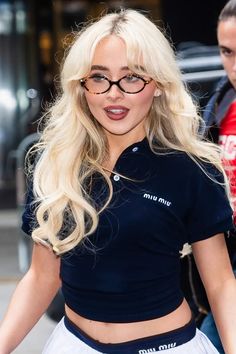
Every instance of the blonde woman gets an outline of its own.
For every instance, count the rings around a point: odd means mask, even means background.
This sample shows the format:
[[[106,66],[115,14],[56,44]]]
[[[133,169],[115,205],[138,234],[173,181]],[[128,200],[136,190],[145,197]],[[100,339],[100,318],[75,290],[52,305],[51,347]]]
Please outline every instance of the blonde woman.
[[[187,241],[191,244],[198,267],[207,292],[226,353],[236,353],[236,292],[235,281],[225,246],[224,233],[232,228],[232,211],[228,202],[218,147],[202,140],[198,135],[201,120],[191,99],[182,82],[172,49],[160,30],[144,16],[133,10],[123,10],[105,16],[79,33],[66,57],[61,75],[62,90],[49,112],[40,143],[35,148],[38,152],[33,177],[33,186],[29,191],[27,206],[23,218],[23,228],[35,241],[31,267],[16,289],[0,331],[0,354],[8,354],[18,345],[44,312],[61,286],[65,299],[65,316],[56,327],[43,350],[44,354],[67,354],[100,353],[115,354],[174,353],[218,353],[210,342],[196,327],[190,309],[180,288],[179,260],[182,247]]]

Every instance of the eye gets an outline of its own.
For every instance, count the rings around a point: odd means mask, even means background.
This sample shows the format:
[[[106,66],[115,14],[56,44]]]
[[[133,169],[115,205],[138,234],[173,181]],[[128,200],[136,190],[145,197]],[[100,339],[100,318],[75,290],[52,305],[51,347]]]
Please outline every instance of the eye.
[[[138,76],[133,74],[130,74],[124,77],[126,78],[123,78],[127,81],[125,82],[132,83],[136,82],[142,79]]]
[[[232,54],[232,50],[231,50],[228,48],[221,48],[220,51],[224,56],[231,56]]]
[[[95,74],[97,73],[93,74],[88,78],[91,79],[95,82],[101,82],[105,80],[107,80],[107,79],[104,75],[100,74]]]

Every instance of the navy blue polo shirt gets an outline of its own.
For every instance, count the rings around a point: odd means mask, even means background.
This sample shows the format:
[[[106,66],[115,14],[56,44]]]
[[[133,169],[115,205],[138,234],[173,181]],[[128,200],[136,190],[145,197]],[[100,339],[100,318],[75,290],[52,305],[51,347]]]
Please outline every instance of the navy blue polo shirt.
[[[185,242],[192,243],[206,239],[216,234],[232,229],[232,210],[227,199],[224,188],[205,175],[201,168],[185,153],[173,151],[163,154],[154,154],[149,147],[148,140],[144,140],[128,147],[120,156],[114,169],[115,173],[110,176],[114,191],[110,204],[99,216],[99,224],[97,230],[83,243],[61,257],[61,269],[62,289],[67,305],[80,315],[93,320],[108,322],[130,322],[147,320],[163,316],[176,309],[184,299],[180,284],[180,252]],[[96,207],[102,206],[107,195],[107,188],[102,176],[94,176],[91,193]],[[23,230],[30,235],[31,229],[30,222],[35,219],[29,200],[23,218]],[[212,165],[205,163],[202,167],[216,180],[223,181],[222,175]]]

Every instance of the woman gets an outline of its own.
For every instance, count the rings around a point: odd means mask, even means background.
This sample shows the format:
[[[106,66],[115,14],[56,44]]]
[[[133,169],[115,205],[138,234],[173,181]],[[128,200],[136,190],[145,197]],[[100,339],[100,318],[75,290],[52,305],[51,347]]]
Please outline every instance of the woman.
[[[133,10],[123,10],[118,13],[107,15],[81,32],[68,53],[62,71],[62,92],[48,114],[48,118],[39,146],[37,160],[33,175],[33,186],[30,190],[26,210],[23,217],[23,230],[31,235],[35,242],[31,266],[16,290],[2,326],[0,337],[0,354],[6,354],[13,350],[42,315],[61,285],[65,300],[65,317],[57,326],[42,353],[97,353],[124,354],[157,352],[162,350],[166,353],[218,353],[210,342],[196,327],[188,305],[183,296],[179,282],[179,255],[184,243],[190,242],[220,331],[226,352],[232,354],[236,349],[235,331],[236,311],[234,303],[236,296],[235,282],[225,245],[223,233],[232,228],[232,211],[227,199],[218,147],[201,140],[197,133],[201,120],[189,95],[183,86],[171,47],[157,27],[144,16]]]

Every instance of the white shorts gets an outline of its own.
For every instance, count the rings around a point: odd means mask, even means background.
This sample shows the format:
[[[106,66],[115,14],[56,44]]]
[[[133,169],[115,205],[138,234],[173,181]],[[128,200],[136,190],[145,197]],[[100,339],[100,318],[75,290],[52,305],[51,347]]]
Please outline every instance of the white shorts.
[[[87,343],[79,338],[67,328],[63,319],[58,324],[47,342],[42,354],[93,354],[97,353],[108,354],[112,353],[123,354],[121,353],[138,354],[154,353],[161,354],[211,354],[219,354],[218,352],[210,341],[200,330],[196,329],[196,334],[192,339],[183,344],[177,346],[173,343],[156,347],[152,345],[148,347],[147,345],[149,338],[154,338],[155,336],[134,341],[122,343],[124,349],[115,349],[117,345],[110,345],[113,348],[110,352],[107,348],[108,345],[93,341],[90,337],[89,341],[93,343],[98,343],[99,351]],[[131,348],[134,342],[135,344],[135,350],[131,349],[127,350],[127,345]],[[104,347],[101,352],[102,345]],[[136,346],[138,342],[139,347]],[[122,344],[118,344],[119,347]]]

